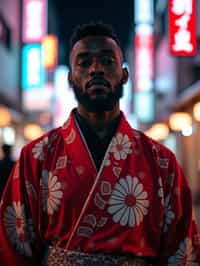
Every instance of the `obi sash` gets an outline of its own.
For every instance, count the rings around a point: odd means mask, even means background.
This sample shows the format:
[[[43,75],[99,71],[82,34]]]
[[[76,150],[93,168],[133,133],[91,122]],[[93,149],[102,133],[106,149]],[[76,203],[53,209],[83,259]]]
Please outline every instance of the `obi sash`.
[[[61,266],[146,266],[150,265],[145,259],[136,257],[130,257],[123,255],[110,254],[100,253],[94,253],[92,254],[75,251],[68,250],[53,246],[50,246],[48,251],[47,262],[46,266],[53,266],[57,265]]]

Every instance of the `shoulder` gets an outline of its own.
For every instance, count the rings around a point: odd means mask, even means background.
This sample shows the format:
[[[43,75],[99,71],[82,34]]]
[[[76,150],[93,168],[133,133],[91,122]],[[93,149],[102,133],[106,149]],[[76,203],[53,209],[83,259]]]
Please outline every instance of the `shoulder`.
[[[122,111],[121,113],[121,121],[124,121],[123,126],[124,131],[130,132],[129,136],[131,136],[131,140],[133,144],[133,146],[137,146],[138,149],[143,153],[151,155],[152,153],[154,154],[155,153],[158,155],[165,157],[165,156],[169,157],[174,156],[173,152],[168,148],[166,146],[155,140],[146,135],[145,133],[140,130],[134,128],[127,119],[123,113]]]
[[[145,154],[153,155],[153,157],[166,158],[174,158],[175,156],[173,152],[167,147],[161,143],[151,138],[141,131],[139,130],[133,129],[134,135],[134,139],[133,141],[143,150]]]
[[[27,153],[25,154],[32,152],[34,157],[37,156],[41,155],[42,153],[50,151],[51,149],[54,145],[62,136],[61,131],[61,127],[50,130],[50,131],[47,132],[40,137],[32,141],[25,145],[22,149],[22,153]]]

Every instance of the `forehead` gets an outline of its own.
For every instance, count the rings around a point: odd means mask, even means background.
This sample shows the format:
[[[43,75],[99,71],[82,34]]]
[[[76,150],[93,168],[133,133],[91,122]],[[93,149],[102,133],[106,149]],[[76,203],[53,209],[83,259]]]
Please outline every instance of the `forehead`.
[[[96,54],[101,53],[105,51],[109,51],[117,56],[119,56],[120,60],[122,57],[122,53],[121,49],[116,42],[116,41],[109,37],[101,36],[88,36],[76,42],[71,51],[70,56],[70,62],[72,62],[79,54],[86,53]]]

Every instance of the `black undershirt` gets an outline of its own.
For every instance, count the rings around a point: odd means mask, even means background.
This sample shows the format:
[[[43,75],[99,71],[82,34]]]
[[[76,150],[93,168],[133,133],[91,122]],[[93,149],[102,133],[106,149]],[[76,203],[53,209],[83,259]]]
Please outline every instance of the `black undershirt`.
[[[100,167],[106,151],[111,140],[119,123],[121,116],[121,114],[107,125],[105,131],[104,136],[100,137],[84,118],[78,113],[77,109],[74,109],[74,114],[77,122],[85,139],[90,152],[92,156],[97,169],[98,171]]]

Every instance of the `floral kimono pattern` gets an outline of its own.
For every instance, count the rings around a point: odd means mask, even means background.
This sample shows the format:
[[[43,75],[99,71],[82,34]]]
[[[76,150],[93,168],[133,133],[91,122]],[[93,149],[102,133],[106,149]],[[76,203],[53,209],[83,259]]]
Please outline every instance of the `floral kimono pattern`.
[[[107,150],[99,171],[97,171],[91,154],[72,112],[62,127],[53,130],[22,148],[20,157],[11,174],[0,205],[0,264],[6,266],[26,266],[39,265],[44,257],[44,249],[49,245],[73,251],[79,251],[87,254],[102,253],[115,254],[146,258],[155,265],[189,265],[196,266],[200,265],[200,237],[197,231],[192,205],[191,193],[186,180],[172,152],[160,144],[147,137],[143,133],[131,128],[123,115]]]

